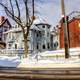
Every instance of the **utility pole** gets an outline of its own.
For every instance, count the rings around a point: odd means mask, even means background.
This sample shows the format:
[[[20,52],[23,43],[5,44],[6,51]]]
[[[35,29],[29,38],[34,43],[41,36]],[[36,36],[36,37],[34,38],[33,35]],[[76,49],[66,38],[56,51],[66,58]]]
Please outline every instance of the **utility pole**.
[[[34,0],[32,0],[32,8],[33,10],[32,15],[33,13],[32,19],[35,20],[34,11]]]
[[[67,21],[67,17],[65,15],[65,9],[64,0],[61,0],[61,4],[62,12],[62,18],[64,30],[64,41],[65,53],[65,58],[69,58],[69,49],[68,36],[68,31],[67,26],[68,28]]]

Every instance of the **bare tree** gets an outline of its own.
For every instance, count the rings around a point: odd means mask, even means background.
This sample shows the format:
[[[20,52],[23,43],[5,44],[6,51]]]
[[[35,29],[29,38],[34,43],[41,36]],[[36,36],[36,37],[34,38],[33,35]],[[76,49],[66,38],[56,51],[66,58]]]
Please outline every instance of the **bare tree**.
[[[8,6],[3,4],[3,3],[0,2],[0,4],[4,9],[8,17],[9,17],[13,20],[19,25],[19,27],[21,27],[23,33],[23,38],[24,38],[24,53],[25,53],[25,57],[27,57],[28,54],[28,35],[29,35],[30,28],[32,24],[34,19],[34,0],[31,1],[31,4],[30,7],[32,7],[32,9],[30,10],[32,12],[32,15],[30,14],[30,12],[29,12],[29,2],[30,0],[22,0],[23,1],[23,4],[25,8],[24,9],[25,9],[25,13],[24,13],[25,14],[25,18],[27,18],[25,19],[25,25],[24,22],[22,21],[22,19],[21,19],[21,12],[23,13],[20,8],[19,0],[8,0],[10,4],[10,10]],[[15,2],[15,6],[16,6],[17,12],[19,13],[16,15],[14,10],[13,1]],[[6,0],[7,1],[7,0]],[[31,17],[32,16],[32,17]]]

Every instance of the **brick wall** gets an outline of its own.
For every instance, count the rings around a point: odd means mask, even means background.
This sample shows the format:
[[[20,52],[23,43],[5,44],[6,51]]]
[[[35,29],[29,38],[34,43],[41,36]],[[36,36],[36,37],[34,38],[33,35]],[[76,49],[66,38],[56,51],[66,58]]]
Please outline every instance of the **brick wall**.
[[[68,22],[68,26],[69,34],[68,32],[69,36],[68,34],[69,38],[69,43],[70,47],[80,47],[80,19],[78,18],[79,19],[75,18],[71,20]],[[62,22],[60,30],[60,48],[64,48],[64,28],[63,30],[64,27]]]

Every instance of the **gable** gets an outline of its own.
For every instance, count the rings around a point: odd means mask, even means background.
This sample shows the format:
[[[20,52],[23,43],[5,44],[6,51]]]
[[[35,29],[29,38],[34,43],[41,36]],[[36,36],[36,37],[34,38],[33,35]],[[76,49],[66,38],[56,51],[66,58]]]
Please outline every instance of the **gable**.
[[[0,26],[0,27],[4,27],[2,26],[9,28],[11,28],[11,25],[8,19],[6,19]]]

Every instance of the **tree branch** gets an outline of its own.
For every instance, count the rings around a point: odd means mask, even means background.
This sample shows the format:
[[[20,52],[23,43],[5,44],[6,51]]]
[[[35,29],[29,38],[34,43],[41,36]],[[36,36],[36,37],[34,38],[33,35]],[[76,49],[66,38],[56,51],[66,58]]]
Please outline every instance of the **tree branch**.
[[[18,2],[19,1],[15,0],[18,12],[18,17],[21,23],[20,15],[21,17],[20,13],[20,9],[18,3]]]
[[[33,23],[35,17],[34,14],[34,0],[32,0],[32,19],[30,19],[29,24],[30,27]]]
[[[25,5],[26,17],[26,25],[25,25],[26,27],[29,23],[29,19],[30,21],[29,15],[28,4],[28,0],[23,0],[23,1]]]
[[[9,0],[10,1],[11,9],[14,16],[14,11],[13,7],[12,2],[13,1]]]
[[[4,6],[4,8],[8,13],[6,14],[9,14],[13,20],[14,19],[19,25],[23,26],[20,21],[18,17],[14,16],[12,12],[11,14],[11,12],[6,6],[1,3],[0,4],[3,8]]]

